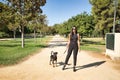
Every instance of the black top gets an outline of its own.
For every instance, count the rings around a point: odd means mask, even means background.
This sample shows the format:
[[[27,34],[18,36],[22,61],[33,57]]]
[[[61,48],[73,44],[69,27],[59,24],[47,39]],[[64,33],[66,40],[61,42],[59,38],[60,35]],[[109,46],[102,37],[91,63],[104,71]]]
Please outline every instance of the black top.
[[[70,43],[72,44],[76,44],[78,39],[78,38],[77,34],[74,34],[70,36]]]

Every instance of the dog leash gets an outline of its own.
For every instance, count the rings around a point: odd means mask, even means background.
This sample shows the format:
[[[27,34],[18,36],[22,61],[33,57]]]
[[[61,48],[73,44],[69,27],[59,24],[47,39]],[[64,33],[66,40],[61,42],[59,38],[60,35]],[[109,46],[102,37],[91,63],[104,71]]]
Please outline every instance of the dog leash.
[[[64,54],[65,54],[68,48],[64,51],[63,55]],[[81,49],[78,49],[78,52],[81,52]]]
[[[67,50],[65,50],[63,54],[65,54]]]
[[[68,48],[67,47],[63,54],[65,54]]]

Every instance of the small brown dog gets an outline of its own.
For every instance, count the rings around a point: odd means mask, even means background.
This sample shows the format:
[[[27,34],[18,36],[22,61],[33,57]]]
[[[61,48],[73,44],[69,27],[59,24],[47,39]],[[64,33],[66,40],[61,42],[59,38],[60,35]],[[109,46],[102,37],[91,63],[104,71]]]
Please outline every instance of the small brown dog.
[[[51,51],[50,60],[49,64],[51,65],[51,62],[54,68],[56,63],[56,67],[57,67],[57,56],[58,52],[55,52]],[[54,63],[54,62],[55,62],[55,63]]]

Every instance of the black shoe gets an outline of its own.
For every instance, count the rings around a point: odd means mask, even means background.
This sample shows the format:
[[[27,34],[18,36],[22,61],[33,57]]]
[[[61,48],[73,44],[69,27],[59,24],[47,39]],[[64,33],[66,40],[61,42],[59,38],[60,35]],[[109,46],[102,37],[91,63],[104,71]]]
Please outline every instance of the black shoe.
[[[64,65],[62,69],[63,70],[65,70],[65,66],[67,65]]]
[[[76,70],[74,66],[73,68],[73,72],[76,72]]]

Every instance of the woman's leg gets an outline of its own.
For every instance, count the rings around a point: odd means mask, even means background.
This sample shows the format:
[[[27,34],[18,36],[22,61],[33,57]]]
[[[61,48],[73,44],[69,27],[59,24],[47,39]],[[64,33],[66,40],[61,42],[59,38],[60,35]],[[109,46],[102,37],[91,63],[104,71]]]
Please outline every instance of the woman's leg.
[[[75,48],[74,46],[73,56],[73,60],[74,66],[76,66],[77,60],[78,48],[78,46],[76,46]]]
[[[68,61],[72,53],[72,49],[73,50],[71,46],[68,50],[68,53],[66,57],[65,64],[68,64]]]
[[[76,71],[75,68],[77,61],[78,48],[78,46],[76,46],[75,48],[74,46],[73,58],[73,62],[74,66],[73,67],[73,71]]]
[[[69,46],[67,57],[66,55],[65,63],[62,69],[64,70],[66,66],[67,63],[68,65],[68,61],[72,53],[72,49],[74,48],[70,47]]]

